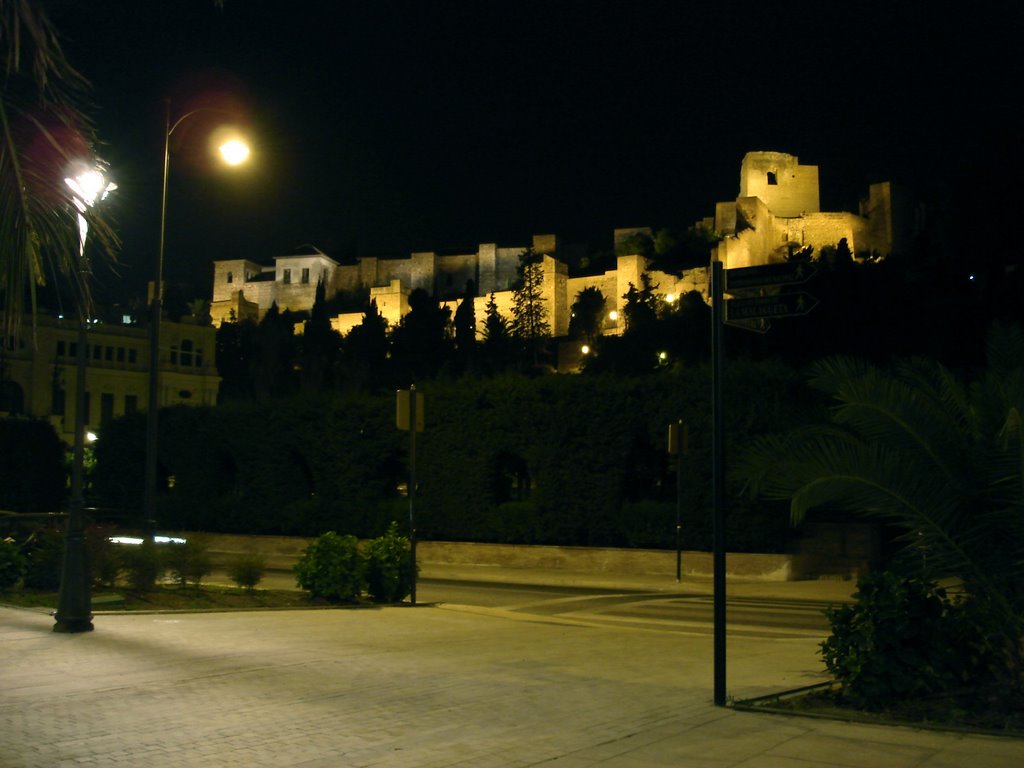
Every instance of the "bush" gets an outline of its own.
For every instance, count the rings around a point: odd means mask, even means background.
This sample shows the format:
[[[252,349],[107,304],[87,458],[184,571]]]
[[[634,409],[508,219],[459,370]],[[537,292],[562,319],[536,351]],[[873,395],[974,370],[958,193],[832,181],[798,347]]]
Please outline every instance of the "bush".
[[[357,539],[352,535],[341,536],[331,531],[322,535],[305,549],[294,569],[299,587],[310,592],[313,597],[320,597],[331,602],[356,601],[362,593],[364,585],[364,561],[357,548]]]
[[[85,532],[86,547],[89,565],[89,571],[94,585],[100,587],[111,588],[115,585],[122,568],[122,561],[118,547],[109,540],[114,530],[107,526],[94,525],[87,528]]]
[[[860,578],[855,594],[856,604],[826,611],[832,626],[832,635],[820,645],[827,669],[842,685],[842,694],[852,705],[876,710],[909,699],[956,690],[968,683],[986,683],[994,666],[991,651],[975,641],[988,633],[978,623],[980,615],[970,604],[951,601],[944,590],[932,582],[905,578],[886,571]]]
[[[203,579],[213,571],[213,565],[206,543],[200,539],[192,537],[182,543],[172,543],[165,548],[162,554],[162,561],[166,569],[180,586],[192,585],[198,587]]]
[[[45,591],[56,591],[60,585],[63,564],[64,536],[62,532],[51,529],[41,529],[34,532],[27,541],[23,550],[27,560],[24,581],[25,588]]]
[[[164,568],[160,552],[152,541],[147,539],[142,544],[125,546],[122,552],[122,557],[126,579],[129,587],[136,592],[145,592],[153,590],[157,582],[163,576]]]
[[[252,591],[262,580],[266,567],[266,562],[264,556],[254,553],[247,553],[235,557],[227,566],[227,575],[240,587]]]
[[[385,535],[367,542],[363,552],[366,563],[366,576],[367,590],[373,602],[388,603],[400,602],[412,592],[413,566],[410,539],[399,534],[397,522],[391,522]]]
[[[13,539],[7,538],[0,541],[0,593],[5,592],[17,584],[20,579],[24,576],[26,568],[26,560],[19,547]]]

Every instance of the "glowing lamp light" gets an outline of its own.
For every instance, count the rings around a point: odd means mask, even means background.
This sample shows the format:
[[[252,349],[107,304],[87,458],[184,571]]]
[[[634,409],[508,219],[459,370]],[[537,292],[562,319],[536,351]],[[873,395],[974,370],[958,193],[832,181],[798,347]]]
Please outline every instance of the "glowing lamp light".
[[[585,344],[581,346],[581,352],[583,355],[587,355],[591,352],[589,345]]]
[[[220,145],[219,150],[222,158],[228,165],[238,165],[246,161],[250,153],[250,149],[246,143],[239,139],[232,139]]]
[[[609,312],[608,316],[611,321],[615,321],[617,320],[619,316],[617,310],[613,310]]]
[[[668,356],[666,351],[662,351],[658,353],[658,359],[663,362],[667,359]]]
[[[675,302],[677,298],[677,297],[674,293],[670,293],[665,296],[665,301],[670,304]]]
[[[88,443],[93,443],[98,439],[98,435],[92,431],[88,431],[85,436]]]

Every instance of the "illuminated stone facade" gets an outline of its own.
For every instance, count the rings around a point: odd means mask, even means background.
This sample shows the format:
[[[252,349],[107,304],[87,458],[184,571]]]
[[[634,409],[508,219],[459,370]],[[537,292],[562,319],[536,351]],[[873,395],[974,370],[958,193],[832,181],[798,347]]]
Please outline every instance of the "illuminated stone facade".
[[[73,443],[76,406],[78,323],[40,315],[35,322],[34,337],[31,321],[25,318],[18,336],[5,338],[0,358],[0,416],[23,414],[49,420],[63,440],[69,444]],[[87,333],[88,357],[86,373],[87,406],[85,423],[90,430],[99,431],[106,420],[139,410],[144,411],[148,405],[150,348],[148,328],[108,324],[89,325]],[[158,395],[160,405],[215,405],[221,380],[217,372],[215,356],[215,331],[214,327],[164,321],[161,326],[160,387]]]
[[[368,289],[383,317],[393,326],[408,312],[408,293],[419,287],[455,310],[469,279],[477,286],[474,304],[479,333],[483,330],[486,306],[492,293],[503,316],[510,317],[519,258],[527,246],[503,247],[490,243],[479,245],[475,253],[447,254],[421,252],[394,259],[367,257],[343,265],[314,248],[276,258],[273,267],[247,260],[215,261],[211,315],[216,326],[227,320],[260,319],[275,302],[280,310],[307,311],[313,304],[317,280],[323,280],[328,297],[341,290]],[[721,260],[727,269],[782,261],[794,251],[812,245],[816,252],[845,240],[852,253],[887,255],[899,244],[899,199],[890,183],[873,184],[858,213],[819,211],[818,167],[801,165],[795,156],[779,152],[750,152],[742,159],[738,199],[715,204],[715,215],[698,223],[722,236],[708,260]],[[618,256],[616,269],[597,275],[569,277],[566,265],[557,259],[558,245],[555,235],[534,235],[530,248],[543,256],[543,296],[553,337],[567,334],[571,304],[583,289],[594,286],[607,298],[609,311],[621,311],[630,285],[638,286],[645,270],[660,294],[670,299],[697,290],[707,301],[709,268],[690,269],[681,276],[649,271],[645,259],[636,255]],[[334,317],[332,326],[343,334],[362,321],[362,312]],[[616,244],[629,235],[649,229],[635,228],[614,230]],[[609,317],[605,324],[605,333],[619,333],[619,321]]]

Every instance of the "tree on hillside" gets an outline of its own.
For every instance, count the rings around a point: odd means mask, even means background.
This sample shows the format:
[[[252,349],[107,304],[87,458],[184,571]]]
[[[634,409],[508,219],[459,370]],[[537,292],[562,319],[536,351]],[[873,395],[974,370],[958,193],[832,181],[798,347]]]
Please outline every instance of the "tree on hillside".
[[[592,342],[600,333],[603,323],[607,301],[600,289],[591,286],[579,291],[571,308],[571,315],[569,325],[569,336],[575,339],[582,339],[588,343]]]
[[[344,375],[346,384],[355,388],[371,390],[390,385],[387,374],[389,344],[387,334],[387,322],[380,313],[375,300],[371,300],[365,309],[362,322],[351,330],[343,340]]]
[[[518,340],[532,356],[535,363],[541,347],[552,331],[547,320],[547,312],[543,302],[543,268],[530,249],[521,258],[519,286],[515,289],[513,296],[512,321],[510,328],[512,336]]]
[[[265,402],[272,398],[290,394],[295,390],[294,374],[296,351],[294,332],[294,318],[290,312],[281,313],[275,302],[256,328],[253,339],[253,353],[250,363],[250,373],[252,380],[253,394],[258,401]]]
[[[335,369],[340,353],[341,337],[331,326],[326,303],[325,287],[322,281],[318,281],[315,292],[315,298],[309,320],[306,321],[302,337],[299,341],[300,347],[299,359],[301,368],[300,379],[301,389],[305,392],[316,392],[333,384]]]
[[[441,304],[421,287],[410,292],[409,301],[410,310],[391,333],[392,360],[401,383],[406,385],[425,378],[433,378],[451,356],[453,345],[451,334],[451,310]]]
[[[627,291],[623,296],[625,302],[623,310],[625,326],[625,333],[637,336],[649,336],[657,322],[658,314],[658,296],[654,293],[658,286],[652,283],[649,274],[644,271],[641,275],[641,286],[638,290],[631,282]]]
[[[485,307],[485,321],[481,351],[487,366],[493,372],[506,368],[509,364],[512,348],[512,341],[508,322],[498,309],[493,291]]]
[[[477,347],[475,305],[476,290],[474,281],[468,280],[460,302],[455,312],[453,320],[455,347],[460,366],[464,370],[471,367]]]

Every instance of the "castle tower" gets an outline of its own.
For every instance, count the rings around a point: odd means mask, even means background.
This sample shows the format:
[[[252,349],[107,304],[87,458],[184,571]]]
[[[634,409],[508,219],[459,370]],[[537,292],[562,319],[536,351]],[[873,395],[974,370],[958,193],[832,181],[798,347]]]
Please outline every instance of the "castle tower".
[[[739,197],[758,197],[773,215],[784,218],[796,217],[809,213],[820,212],[818,172],[818,166],[801,166],[796,156],[780,152],[759,151],[746,153],[741,164],[740,188]]]

